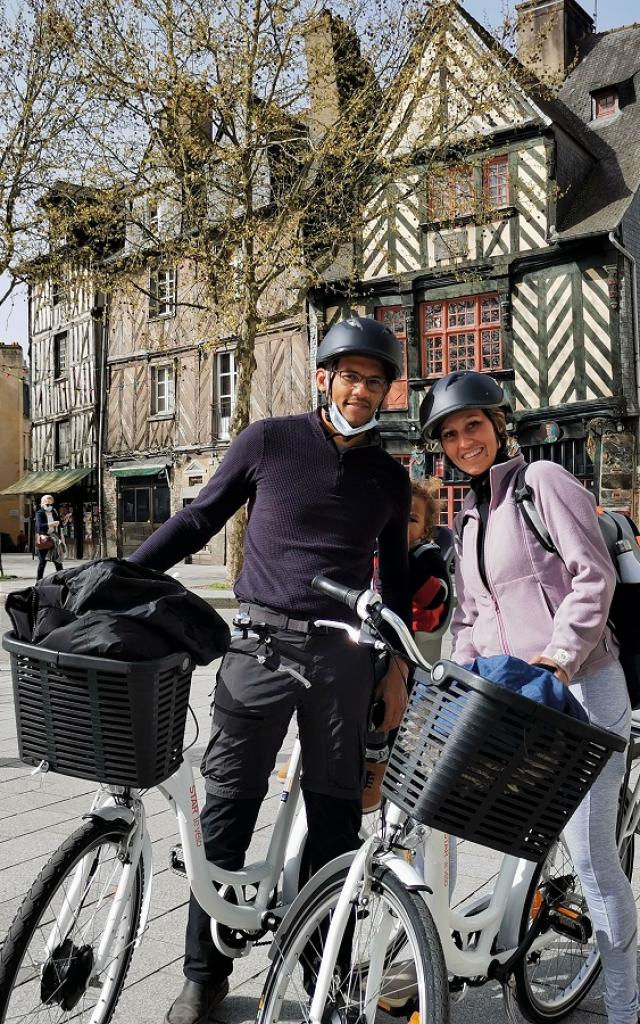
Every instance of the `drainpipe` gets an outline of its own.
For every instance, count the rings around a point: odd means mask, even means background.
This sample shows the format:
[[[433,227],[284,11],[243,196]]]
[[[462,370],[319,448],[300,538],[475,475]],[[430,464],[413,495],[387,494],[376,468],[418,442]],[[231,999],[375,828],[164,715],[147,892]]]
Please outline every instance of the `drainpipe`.
[[[98,358],[98,420],[97,443],[98,536],[98,558],[106,557],[107,553],[106,536],[106,525],[104,515],[104,441],[106,393],[107,353],[108,352],[109,296],[106,296],[105,303],[95,308],[95,312],[100,314],[94,318],[98,321],[98,334],[100,340]]]
[[[636,435],[638,450],[640,450],[640,347],[637,266],[637,261],[630,251],[617,240],[613,232],[609,232],[608,237],[611,244],[629,264],[631,280],[632,318],[632,327],[636,396]],[[634,465],[634,478],[636,475],[636,469]],[[636,489],[634,486],[634,499]],[[637,512],[633,508],[633,513]]]

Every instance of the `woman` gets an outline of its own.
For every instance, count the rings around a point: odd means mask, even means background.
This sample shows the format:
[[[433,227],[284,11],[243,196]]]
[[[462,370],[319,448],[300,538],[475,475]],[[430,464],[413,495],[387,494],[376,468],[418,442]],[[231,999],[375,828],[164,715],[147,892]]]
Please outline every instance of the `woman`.
[[[56,571],[62,570],[63,566],[62,560],[66,555],[66,546],[60,531],[61,522],[60,517],[54,506],[54,499],[52,495],[47,494],[42,496],[40,503],[40,507],[36,512],[36,532],[35,539],[38,556],[37,581],[42,579],[47,561],[53,561]],[[41,548],[38,544],[46,543],[47,539],[52,541],[51,547]]]
[[[606,620],[615,583],[613,566],[601,536],[592,495],[569,473],[551,461],[534,462],[527,471],[527,484],[560,555],[546,551],[531,532],[514,500],[514,487],[524,457],[510,453],[507,437],[504,394],[497,382],[485,374],[463,371],[449,374],[437,382],[421,404],[420,417],[424,435],[439,440],[448,460],[470,478],[471,489],[456,520],[456,586],[458,602],[452,622],[454,660],[463,665],[480,656],[513,655],[533,664],[548,666],[583,704],[592,723],[629,738],[631,711],[624,677]],[[632,888],[620,866],[615,839],[618,796],[625,769],[625,755],[615,753],[564,831],[588,903],[604,968],[606,1005],[609,1024],[638,1024],[638,997],[636,971],[636,911]]]

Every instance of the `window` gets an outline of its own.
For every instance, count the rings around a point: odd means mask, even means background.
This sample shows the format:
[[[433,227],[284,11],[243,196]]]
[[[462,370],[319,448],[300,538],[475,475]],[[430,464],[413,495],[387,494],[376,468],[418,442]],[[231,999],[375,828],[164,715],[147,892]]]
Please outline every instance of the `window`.
[[[442,375],[455,370],[467,370],[492,371],[503,367],[500,307],[498,296],[490,294],[422,303],[421,308],[421,330],[422,374],[427,377]]]
[[[390,306],[388,307],[378,307],[375,312],[375,318],[391,329],[402,345],[404,356],[404,371],[402,376],[397,380],[393,382],[381,406],[382,410],[404,410],[408,408],[407,352],[407,331],[405,309],[401,306]]]
[[[146,226],[148,234],[154,239],[158,239],[160,225],[159,208],[158,203],[148,203],[146,211]]]
[[[440,525],[452,526],[455,516],[462,508],[466,495],[469,490],[469,486],[459,485],[445,486],[440,488],[439,495],[440,504],[439,521]]]
[[[474,215],[475,209],[474,169],[470,166],[464,165],[435,171],[429,183],[429,192],[428,215],[430,221],[436,222]]]
[[[169,268],[157,267],[150,270],[149,287],[149,318],[151,319],[174,315],[176,304],[176,268]]]
[[[52,304],[55,307],[63,303],[66,297],[64,286],[62,282],[58,280],[52,280],[51,290]]]
[[[616,89],[611,88],[609,89],[601,90],[592,94],[592,118],[597,119],[611,116],[617,112],[619,108],[618,103],[618,94]]]
[[[124,523],[146,523],[150,521],[150,487],[138,487],[136,488],[124,488],[122,491],[122,518]]]
[[[70,425],[68,420],[62,420],[55,423],[55,461],[57,465],[65,465],[69,463],[70,433]]]
[[[60,378],[66,375],[68,366],[67,352],[68,334],[66,331],[54,334],[54,374],[56,379]]]
[[[217,429],[218,437],[222,439],[228,439],[230,435],[231,418],[235,404],[237,380],[237,373],[235,359],[235,351],[219,352],[216,357],[216,386],[217,408]]]
[[[151,367],[151,416],[173,415],[175,407],[175,378],[173,365],[163,365]]]
[[[483,184],[484,188],[484,201],[486,209],[501,209],[510,205],[509,172],[507,155],[491,159],[484,166]]]

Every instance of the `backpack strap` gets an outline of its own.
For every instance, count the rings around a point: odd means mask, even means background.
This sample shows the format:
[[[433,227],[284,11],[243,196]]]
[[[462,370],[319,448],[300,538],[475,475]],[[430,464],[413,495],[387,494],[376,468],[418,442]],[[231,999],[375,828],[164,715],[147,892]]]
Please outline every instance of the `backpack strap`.
[[[526,472],[529,465],[523,465],[517,474],[514,492],[515,501],[528,527],[547,552],[558,554],[557,548],[534,502],[532,488],[526,483]]]

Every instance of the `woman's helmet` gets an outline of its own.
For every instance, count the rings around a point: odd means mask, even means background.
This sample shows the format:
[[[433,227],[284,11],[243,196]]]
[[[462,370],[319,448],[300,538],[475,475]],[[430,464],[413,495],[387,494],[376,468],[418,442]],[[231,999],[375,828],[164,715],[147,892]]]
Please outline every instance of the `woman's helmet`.
[[[438,380],[422,401],[419,414],[422,433],[427,438],[438,438],[443,421],[451,414],[465,409],[478,408],[485,410],[501,408],[508,412],[509,407],[502,388],[493,378],[486,374],[474,371],[455,371]]]
[[[329,330],[318,347],[316,361],[317,367],[325,367],[345,355],[358,355],[379,360],[384,366],[389,380],[393,381],[404,373],[404,353],[400,342],[391,330],[380,322],[368,317],[354,317],[335,324]]]

